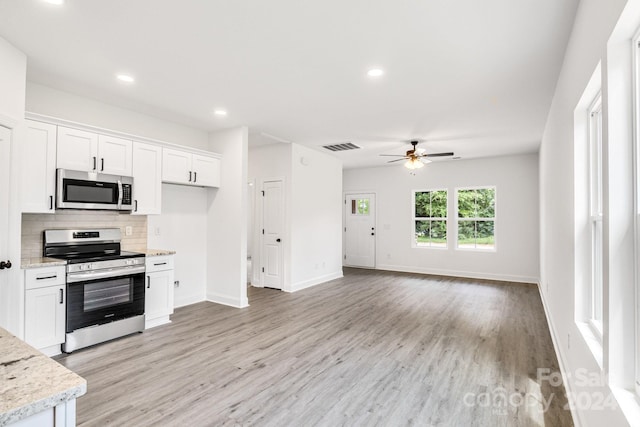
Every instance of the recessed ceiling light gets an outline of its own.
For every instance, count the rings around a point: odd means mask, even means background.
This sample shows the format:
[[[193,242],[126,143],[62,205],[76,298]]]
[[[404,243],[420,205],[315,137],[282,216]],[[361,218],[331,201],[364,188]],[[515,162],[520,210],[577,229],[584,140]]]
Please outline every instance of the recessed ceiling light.
[[[383,75],[384,73],[383,69],[375,68],[373,69],[371,69],[367,72],[368,76],[373,77],[379,77]]]
[[[117,77],[117,79],[123,82],[128,83],[132,83],[136,80],[131,76],[126,74],[118,74]]]
[[[43,0],[44,2],[55,5],[62,5],[64,4],[64,0]]]
[[[225,110],[218,109],[214,111],[214,114],[218,116],[227,116],[227,111]]]

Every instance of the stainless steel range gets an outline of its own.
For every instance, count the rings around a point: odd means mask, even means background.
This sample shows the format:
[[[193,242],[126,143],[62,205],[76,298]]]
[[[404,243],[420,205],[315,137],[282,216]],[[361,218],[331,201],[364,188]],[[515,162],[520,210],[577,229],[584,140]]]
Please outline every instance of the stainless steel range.
[[[145,324],[144,308],[145,304],[145,255],[140,253],[121,251],[121,233],[119,229],[106,229],[80,230],[44,230],[44,256],[67,260],[67,273],[66,340],[61,349],[67,353],[129,334],[143,331]]]

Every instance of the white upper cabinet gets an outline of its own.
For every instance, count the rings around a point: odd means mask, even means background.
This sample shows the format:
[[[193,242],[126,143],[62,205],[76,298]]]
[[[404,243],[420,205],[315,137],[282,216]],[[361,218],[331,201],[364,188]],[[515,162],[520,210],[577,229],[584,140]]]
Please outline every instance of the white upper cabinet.
[[[219,187],[220,183],[220,161],[217,157],[198,154],[180,150],[165,148],[163,150],[162,182],[207,187]]]
[[[192,154],[187,152],[172,149],[164,148],[163,153],[162,180],[165,182],[181,184],[190,184],[192,180],[191,161]]]
[[[19,131],[24,133],[22,149],[21,182],[22,208],[23,212],[36,213],[55,213],[56,152],[56,135],[57,129],[55,125],[29,120],[25,120],[24,128]]]
[[[98,171],[101,173],[125,176],[132,176],[132,141],[108,136],[99,135],[98,140]]]
[[[158,146],[143,143],[135,141],[133,144],[133,176],[134,180],[133,191],[134,208],[131,214],[135,215],[160,214],[161,210],[162,170],[162,148]]]
[[[62,127],[58,127],[57,158],[57,168],[84,171],[97,171],[98,151],[98,135],[93,133],[80,130]]]
[[[194,177],[193,184],[210,187],[220,187],[220,160],[214,157],[197,154],[193,154],[192,161],[192,168],[194,172]]]
[[[132,141],[118,138],[100,135],[85,131],[62,127],[58,127],[57,156],[57,168],[127,176],[132,176]]]

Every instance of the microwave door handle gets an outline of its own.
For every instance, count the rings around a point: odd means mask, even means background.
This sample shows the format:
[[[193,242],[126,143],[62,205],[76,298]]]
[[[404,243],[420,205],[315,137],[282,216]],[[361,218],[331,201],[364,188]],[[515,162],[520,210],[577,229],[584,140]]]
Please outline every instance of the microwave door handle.
[[[122,194],[123,196],[122,181],[120,180],[117,181],[118,187],[118,208],[121,208],[122,204]]]

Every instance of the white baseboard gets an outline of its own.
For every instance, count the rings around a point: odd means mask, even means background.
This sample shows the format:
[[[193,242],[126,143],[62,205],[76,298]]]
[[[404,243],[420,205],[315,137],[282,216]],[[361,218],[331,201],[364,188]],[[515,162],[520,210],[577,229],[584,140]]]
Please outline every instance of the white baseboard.
[[[203,295],[200,294],[196,295],[192,295],[184,296],[178,300],[174,300],[174,308],[177,308],[186,306],[201,302],[206,301],[206,297]]]
[[[206,299],[207,301],[229,306],[237,308],[244,308],[249,306],[248,302],[248,298],[246,297],[242,299],[238,298],[211,292],[207,292],[207,296]]]
[[[342,269],[335,272],[303,281],[297,282],[291,285],[290,289],[282,289],[286,292],[294,292],[298,291],[314,286],[333,280],[338,279],[343,277]]]
[[[543,292],[539,280],[537,284],[544,310],[557,359],[558,359],[559,366],[566,392],[568,396],[575,396],[568,378],[566,374],[568,371],[568,366],[565,358],[554,325],[550,316],[550,312]],[[575,407],[575,405],[569,405],[573,419],[575,427],[580,427],[584,425],[583,421],[580,416],[580,414]]]
[[[57,345],[39,349],[38,350],[47,356],[51,357],[62,354],[61,348],[61,344],[57,344]]]
[[[151,320],[145,320],[145,330],[148,329],[165,324],[171,323],[171,321],[169,315],[161,317]]]
[[[376,270],[383,270],[399,272],[413,273],[446,276],[479,279],[502,281],[524,283],[536,284],[540,281],[538,277],[521,276],[473,272],[452,270],[434,269],[428,268],[399,266],[382,264],[375,267]]]

